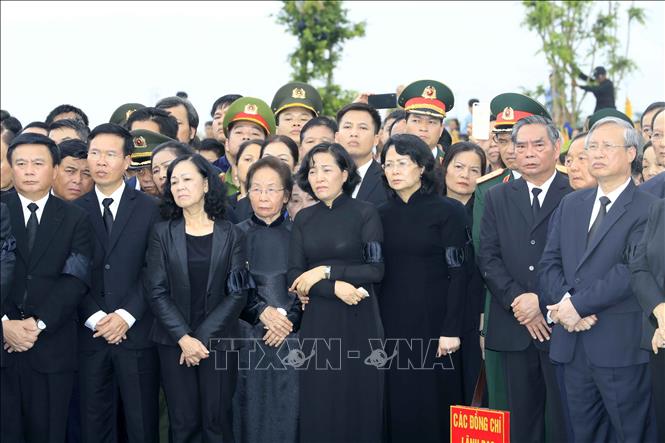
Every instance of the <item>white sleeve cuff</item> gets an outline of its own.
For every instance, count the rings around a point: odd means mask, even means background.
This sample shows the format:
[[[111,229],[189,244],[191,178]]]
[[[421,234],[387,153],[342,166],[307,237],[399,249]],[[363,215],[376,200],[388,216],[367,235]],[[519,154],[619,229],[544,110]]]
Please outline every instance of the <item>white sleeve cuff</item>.
[[[85,326],[93,331],[97,330],[96,329],[96,324],[103,318],[107,315],[105,312],[100,310],[95,313],[88,318],[85,323]]]
[[[116,313],[127,323],[129,328],[131,328],[135,322],[136,320],[129,312],[124,309],[118,309],[114,312]]]

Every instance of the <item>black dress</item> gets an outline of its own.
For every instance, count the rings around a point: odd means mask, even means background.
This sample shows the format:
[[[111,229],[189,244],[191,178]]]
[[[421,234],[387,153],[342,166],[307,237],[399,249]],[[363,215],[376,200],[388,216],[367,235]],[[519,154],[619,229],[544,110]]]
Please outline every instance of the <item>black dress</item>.
[[[291,223],[282,216],[269,225],[254,216],[237,225],[245,234],[245,239],[250,271],[257,289],[249,294],[247,305],[241,316],[243,337],[250,339],[247,344],[240,352],[240,371],[234,403],[234,419],[237,441],[242,442],[297,442],[298,422],[299,378],[296,369],[283,363],[289,352],[289,345],[297,346],[297,336],[295,332],[288,335],[283,345],[277,348],[265,345],[262,339],[266,331],[259,317],[267,306],[284,309],[295,330],[299,327],[302,312],[300,302],[297,296],[288,292],[287,276],[288,256]]]
[[[406,204],[396,196],[379,209],[385,234],[384,251],[386,271],[381,289],[380,306],[386,333],[387,355],[393,357],[387,375],[388,425],[389,442],[447,442],[449,438],[449,406],[462,402],[462,380],[459,351],[441,358],[436,358],[439,337],[461,337],[464,302],[467,281],[464,266],[464,249],[467,242],[466,216],[462,204],[446,197],[425,194],[417,191]]]
[[[288,276],[290,284],[304,272],[321,265],[331,266],[330,280],[319,281],[309,292],[310,300],[304,311],[300,331],[302,345],[300,381],[300,442],[377,442],[382,441],[384,373],[371,364],[372,345],[378,342],[384,337],[374,285],[382,280],[384,270],[381,253],[382,229],[378,211],[371,205],[341,194],[329,208],[321,202],[298,213],[294,223],[289,251],[289,269]],[[356,305],[348,305],[334,295],[334,287],[336,279],[367,290],[371,295]]]

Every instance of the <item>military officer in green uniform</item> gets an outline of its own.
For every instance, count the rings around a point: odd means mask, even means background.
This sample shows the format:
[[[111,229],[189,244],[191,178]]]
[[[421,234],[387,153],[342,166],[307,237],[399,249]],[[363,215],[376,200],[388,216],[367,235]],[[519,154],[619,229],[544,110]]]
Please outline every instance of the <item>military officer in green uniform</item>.
[[[439,165],[443,162],[444,152],[437,146],[444,130],[443,120],[446,114],[454,107],[454,96],[452,90],[442,83],[434,80],[420,80],[407,85],[398,97],[398,105],[404,108],[407,114],[406,125],[406,132],[417,136],[427,143]]]
[[[492,131],[493,141],[499,145],[501,160],[506,167],[495,170],[477,179],[473,217],[472,236],[476,255],[479,251],[480,228],[485,202],[485,194],[491,187],[517,179],[522,175],[516,170],[514,147],[511,138],[512,129],[517,121],[531,115],[539,115],[550,118],[544,107],[536,101],[522,94],[514,93],[505,93],[497,96],[491,101],[490,106],[491,113],[496,116],[496,123]],[[508,409],[502,362],[500,352],[484,349],[487,382],[489,407],[493,409],[506,410]],[[486,290],[486,296],[481,336],[485,335],[490,318],[490,293]]]
[[[252,97],[243,97],[230,104],[223,121],[223,126],[227,141],[226,148],[226,156],[231,166],[223,175],[223,179],[227,187],[228,195],[232,195],[238,192],[240,188],[237,176],[236,157],[240,145],[247,140],[265,140],[268,136],[275,134],[276,128],[275,118],[269,106],[262,100]]]
[[[271,104],[271,108],[276,120],[276,133],[291,138],[296,144],[300,145],[300,133],[304,125],[311,119],[320,115],[323,107],[321,96],[315,88],[308,84],[300,82],[291,82],[279,88],[274,97]]]

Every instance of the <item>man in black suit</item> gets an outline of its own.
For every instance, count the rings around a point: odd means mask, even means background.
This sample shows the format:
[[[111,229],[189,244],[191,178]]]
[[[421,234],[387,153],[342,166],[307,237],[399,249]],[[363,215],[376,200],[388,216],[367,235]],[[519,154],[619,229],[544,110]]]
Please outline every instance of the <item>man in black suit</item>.
[[[656,441],[651,395],[651,379],[648,369],[649,353],[640,347],[642,332],[642,310],[630,286],[630,272],[627,261],[631,254],[631,247],[639,242],[643,235],[649,209],[654,197],[637,189],[631,180],[631,164],[641,143],[641,136],[629,123],[614,117],[607,117],[594,124],[584,144],[589,157],[591,174],[597,179],[598,187],[578,191],[564,198],[552,219],[547,244],[540,265],[540,280],[543,301],[547,304],[548,315],[555,323],[550,350],[552,360],[564,365],[564,380],[575,441],[614,441],[637,442]]]
[[[372,107],[364,103],[352,103],[341,109],[337,114],[338,131],[335,136],[336,142],[341,144],[353,159],[356,165],[361,181],[356,187],[352,195],[353,198],[371,203],[378,206],[387,201],[387,192],[382,177],[383,173],[380,164],[373,159],[373,150],[379,139],[379,132],[381,125],[381,118],[377,111]]]
[[[545,440],[545,410],[548,416],[548,440],[553,441],[566,441],[565,422],[555,372],[547,354],[550,330],[547,326],[542,310],[537,282],[537,268],[545,243],[549,218],[563,197],[571,191],[566,177],[555,170],[560,148],[560,140],[557,128],[549,119],[535,114],[519,120],[513,128],[512,138],[516,154],[516,162],[522,178],[492,187],[486,195],[485,208],[481,224],[479,263],[482,274],[492,294],[491,303],[492,320],[488,326],[485,345],[487,349],[502,352],[508,400],[511,417],[511,440],[522,442],[540,442]]]
[[[117,385],[122,401],[129,442],[156,442],[158,438],[158,399],[159,379],[157,355],[149,334],[153,319],[146,303],[143,284],[144,261],[148,238],[152,226],[159,218],[158,205],[153,198],[126,185],[123,177],[130,163],[134,145],[132,135],[124,128],[111,122],[97,126],[90,134],[90,143],[87,162],[96,187],[75,202],[90,215],[94,233],[94,250],[91,289],[79,306],[80,318],[79,336],[80,356],[80,379],[82,432],[84,441],[107,442],[116,441],[116,421],[117,402],[114,394]]]
[[[2,306],[2,313],[4,346],[2,352],[2,441],[59,442],[64,441],[69,401],[77,365],[76,306],[89,287],[92,250],[91,227],[84,211],[51,195],[50,191],[60,159],[58,148],[52,140],[40,134],[24,134],[14,139],[9,146],[7,156],[11,166],[17,193],[3,196],[2,200],[9,208],[11,223],[16,239],[16,259],[13,282]]]

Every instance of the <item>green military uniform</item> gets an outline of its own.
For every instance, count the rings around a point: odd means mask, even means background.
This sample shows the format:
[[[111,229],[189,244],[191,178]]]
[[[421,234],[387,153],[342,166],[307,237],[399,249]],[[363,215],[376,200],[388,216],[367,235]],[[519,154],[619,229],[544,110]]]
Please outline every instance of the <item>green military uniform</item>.
[[[230,105],[225,115],[223,122],[224,132],[228,140],[230,128],[237,122],[243,121],[252,123],[262,129],[266,137],[276,133],[276,123],[274,115],[269,106],[263,101],[257,98],[251,97],[241,97]],[[223,178],[226,185],[228,195],[232,195],[240,191],[239,186],[235,185],[231,172],[235,169],[235,165],[232,165],[232,169],[230,169],[225,173]]]
[[[127,103],[120,106],[113,112],[109,122],[124,126],[132,113],[139,109],[145,108],[145,106],[141,104],[137,103]]]

